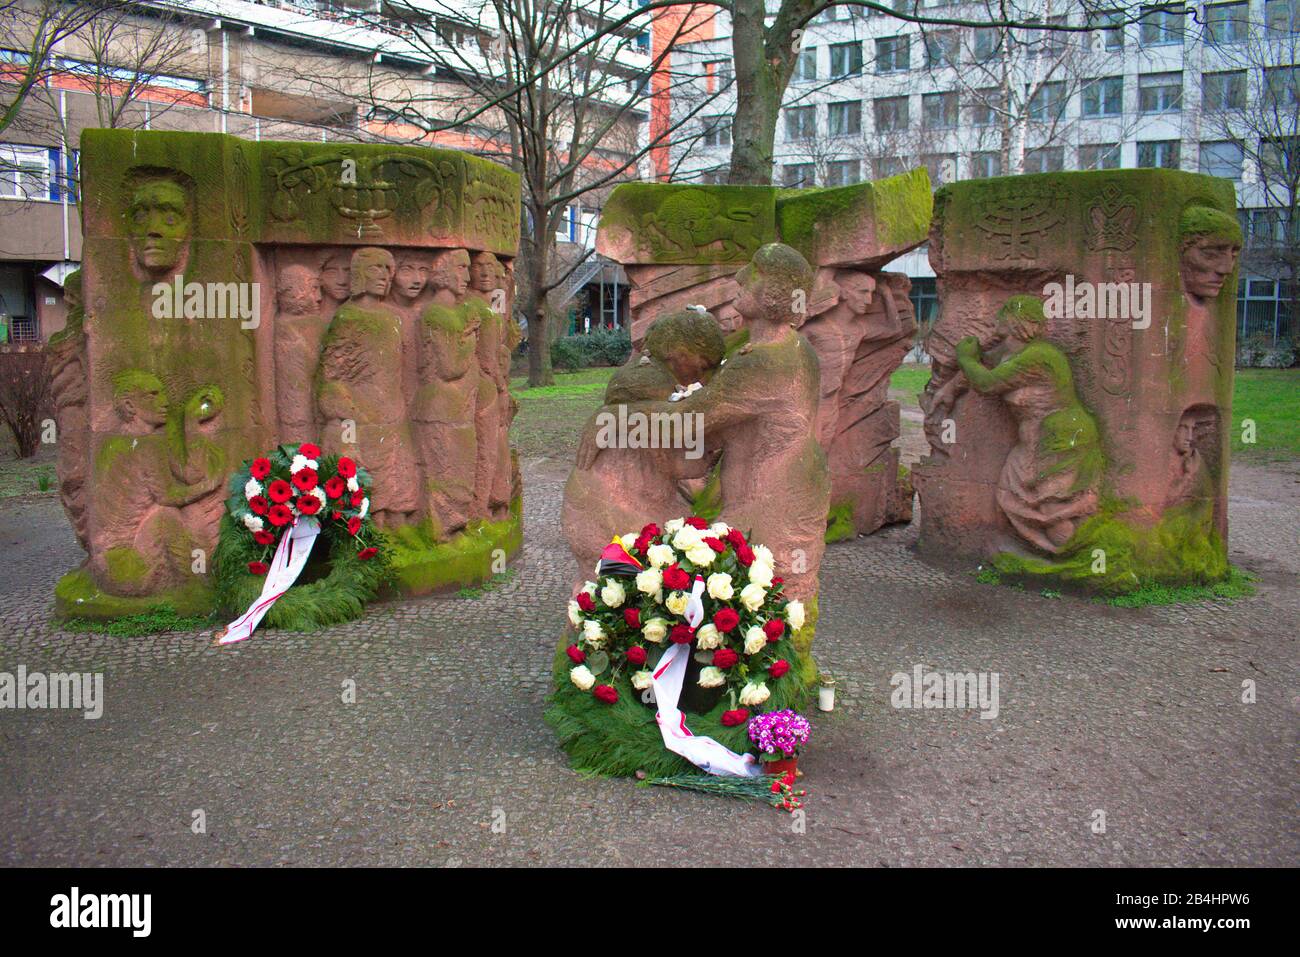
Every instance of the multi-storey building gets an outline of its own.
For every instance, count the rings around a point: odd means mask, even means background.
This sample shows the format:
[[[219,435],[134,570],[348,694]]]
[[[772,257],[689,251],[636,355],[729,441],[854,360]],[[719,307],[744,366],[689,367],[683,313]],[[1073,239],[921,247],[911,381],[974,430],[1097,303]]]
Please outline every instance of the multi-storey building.
[[[1285,337],[1300,334],[1290,314],[1285,267],[1266,260],[1280,248],[1294,260],[1294,231],[1287,228],[1288,196],[1260,172],[1261,138],[1288,142],[1283,163],[1297,161],[1300,112],[1296,54],[1300,49],[1300,0],[1232,0],[1194,5],[1195,18],[1157,7],[1117,3],[1109,21],[1123,26],[1087,32],[1039,31],[915,24],[861,7],[832,7],[805,29],[776,131],[774,181],[786,186],[836,186],[886,176],[923,164],[936,185],[956,179],[1059,170],[1155,166],[1203,172],[1234,179],[1248,242],[1239,300],[1242,335]],[[725,176],[730,149],[733,106],[730,23],[724,12],[715,21],[715,38],[684,45],[679,60],[696,73],[699,92],[714,97],[674,157],[677,179],[720,183]],[[986,21],[998,17],[1001,4],[944,0],[895,0],[895,7],[953,20]],[[1005,9],[1035,23],[1085,24],[1078,0],[1026,0]],[[912,276],[918,316],[924,319],[935,309],[933,273],[922,249],[893,265]],[[1263,123],[1235,123],[1233,114],[1277,109],[1275,134]]]

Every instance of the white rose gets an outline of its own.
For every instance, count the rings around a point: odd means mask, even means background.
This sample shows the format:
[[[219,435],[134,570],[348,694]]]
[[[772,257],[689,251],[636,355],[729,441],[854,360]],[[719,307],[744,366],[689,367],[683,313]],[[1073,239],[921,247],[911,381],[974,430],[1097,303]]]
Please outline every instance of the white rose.
[[[766,635],[760,626],[752,626],[746,631],[744,639],[744,652],[748,655],[756,654],[765,648],[767,644],[767,640]]]
[[[725,539],[731,528],[726,523],[718,522],[710,526],[709,533],[711,537],[715,537],[719,539]]]
[[[647,556],[653,568],[659,568],[663,566],[672,564],[676,559],[675,551],[669,546],[660,544],[650,546],[647,552]]]
[[[714,573],[709,575],[706,583],[709,596],[720,601],[727,601],[731,599],[734,593],[731,576],[726,573]]]
[[[358,517],[364,519],[368,512],[370,504],[370,500],[364,497],[358,511]]]
[[[698,684],[702,687],[707,688],[717,687],[725,684],[725,676],[722,670],[716,667],[710,666],[701,669],[698,680]]]
[[[767,565],[770,569],[775,567],[775,560],[772,551],[764,545],[753,545],[752,547],[755,557],[755,564]]]
[[[355,476],[347,479],[346,484],[348,491],[353,492],[358,491],[360,487],[357,479]]]
[[[587,691],[591,689],[595,682],[595,677],[585,665],[579,665],[571,669],[570,676],[572,683],[583,691]]]
[[[673,547],[681,551],[686,551],[691,548],[702,543],[703,536],[701,532],[692,526],[685,526],[676,532],[672,539],[672,543]]]
[[[773,573],[772,567],[755,561],[750,567],[748,575],[749,581],[764,588],[770,587],[772,583]]]
[[[580,591],[584,592],[593,597],[595,596],[597,589],[597,584],[592,581],[586,581],[580,590]]]
[[[599,621],[592,619],[586,619],[583,624],[583,640],[592,645],[598,647],[605,641],[606,635]]]
[[[634,546],[638,536],[634,533],[629,533],[622,536],[620,540],[624,548],[630,551]]]
[[[748,611],[756,611],[762,607],[765,599],[766,591],[761,585],[751,582],[744,587],[740,594],[740,601]]]
[[[763,682],[750,682],[745,685],[740,694],[739,699],[740,704],[746,706],[755,706],[760,705],[770,697],[770,691]]]
[[[682,615],[686,611],[688,596],[682,592],[672,592],[664,603],[668,610],[675,615]]]
[[[789,602],[785,611],[786,615],[786,619],[792,630],[798,631],[805,625],[805,609],[803,603],[797,600]]]
[[[664,619],[655,617],[649,620],[642,628],[642,634],[646,640],[652,643],[658,644],[664,641],[668,633],[667,623]]]
[[[662,573],[656,568],[649,568],[637,574],[635,581],[639,592],[649,595],[656,595],[662,590]]]
[[[700,650],[708,650],[715,649],[721,646],[722,642],[721,635],[713,624],[709,623],[702,626],[696,631],[696,647]]]
[[[638,690],[644,690],[652,686],[652,673],[648,670],[641,670],[632,674],[630,680],[633,687]]]
[[[692,563],[697,566],[708,566],[713,562],[717,554],[710,546],[702,542],[692,546],[686,550],[686,558]]]
[[[623,604],[626,597],[626,593],[622,584],[615,579],[607,578],[605,585],[601,590],[601,597],[605,604],[612,608],[616,608]]]
[[[684,520],[680,518],[667,521],[664,526],[664,534],[671,536],[684,527]]]
[[[580,628],[582,625],[581,609],[575,599],[568,602],[568,619],[571,625],[575,628]]]
[[[250,499],[263,493],[263,486],[255,479],[251,478],[246,484],[244,490],[246,499]]]
[[[258,516],[253,514],[249,514],[243,517],[243,523],[248,530],[254,532],[262,531],[264,527],[263,520]]]

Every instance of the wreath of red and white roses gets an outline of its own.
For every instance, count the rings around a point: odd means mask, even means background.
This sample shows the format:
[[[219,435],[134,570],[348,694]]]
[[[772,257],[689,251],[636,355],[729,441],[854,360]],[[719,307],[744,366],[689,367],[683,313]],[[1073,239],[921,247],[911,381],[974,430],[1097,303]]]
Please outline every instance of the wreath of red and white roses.
[[[310,442],[295,445],[281,445],[271,452],[248,461],[231,479],[227,508],[232,517],[263,549],[262,558],[248,562],[248,570],[255,575],[265,575],[269,568],[268,559],[285,531],[305,516],[315,517],[322,525],[322,532],[332,527],[356,541],[359,560],[369,560],[378,553],[378,548],[366,543],[373,531],[373,520],[369,518],[371,481],[369,473],[346,455],[323,457],[320,447]]]
[[[572,664],[568,676],[574,685],[610,705],[620,696],[613,680],[626,672],[633,688],[642,691],[650,687],[653,666],[669,643],[692,645],[701,666],[697,682],[704,688],[723,687],[733,695],[731,710],[724,711],[721,721],[727,727],[747,722],[750,708],[761,706],[771,695],[770,685],[785,678],[791,669],[787,637],[805,626],[806,612],[802,602],[783,598],[784,580],[775,575],[775,558],[767,547],[749,542],[737,528],[693,516],[666,522],[662,529],[654,523],[619,538],[620,544],[637,563],[620,575],[598,575],[598,581],[587,581],[568,605],[568,618],[578,635],[565,651]],[[703,580],[703,619],[696,629],[687,624],[686,609],[697,576]]]

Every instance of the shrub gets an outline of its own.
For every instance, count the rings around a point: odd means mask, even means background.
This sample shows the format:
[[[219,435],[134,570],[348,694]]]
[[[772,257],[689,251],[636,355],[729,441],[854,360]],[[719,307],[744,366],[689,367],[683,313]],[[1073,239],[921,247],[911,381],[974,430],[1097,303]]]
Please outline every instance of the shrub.
[[[605,366],[618,366],[626,362],[631,352],[631,342],[629,332],[619,329],[599,329],[590,333],[558,338],[551,344],[551,360],[553,369],[572,370],[586,367]]]
[[[1288,368],[1295,365],[1297,357],[1297,346],[1290,339],[1280,338],[1274,341],[1272,337],[1263,333],[1256,333],[1238,343],[1236,365],[1242,368]]]
[[[51,379],[50,364],[43,349],[0,353],[0,421],[7,425],[12,433],[19,458],[28,458],[34,455],[39,447],[44,419],[53,415],[50,393]]]

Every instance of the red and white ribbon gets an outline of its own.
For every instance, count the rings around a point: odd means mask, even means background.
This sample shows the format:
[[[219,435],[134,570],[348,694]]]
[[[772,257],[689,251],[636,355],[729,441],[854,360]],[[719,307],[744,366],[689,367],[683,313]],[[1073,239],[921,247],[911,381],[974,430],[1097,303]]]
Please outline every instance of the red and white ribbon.
[[[684,713],[677,707],[691,651],[690,644],[674,644],[663,655],[652,674],[652,688],[658,708],[656,719],[667,749],[685,758],[707,773],[722,776],[758,776],[762,770],[752,754],[739,755],[710,737],[694,735],[686,725]],[[684,616],[691,628],[697,628],[703,618],[702,596],[705,585],[703,578],[697,575]]]
[[[274,604],[297,579],[306,565],[313,545],[320,531],[319,523],[312,517],[301,517],[296,524],[283,534],[275,552],[260,595],[243,615],[231,622],[218,640],[219,645],[228,645],[250,638],[257,626]]]

